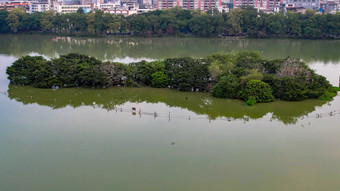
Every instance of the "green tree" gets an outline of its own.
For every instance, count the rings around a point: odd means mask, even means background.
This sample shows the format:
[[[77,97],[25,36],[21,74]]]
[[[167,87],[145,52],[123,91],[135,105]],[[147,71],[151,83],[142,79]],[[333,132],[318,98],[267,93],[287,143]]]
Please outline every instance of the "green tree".
[[[54,11],[47,11],[43,13],[41,17],[40,24],[43,31],[48,32],[52,32],[53,25],[52,20],[53,22],[53,18],[55,14]]]
[[[256,35],[258,31],[257,20],[259,15],[258,14],[257,10],[252,6],[243,6],[242,8],[241,6],[242,20],[243,20],[240,24],[244,32],[251,36],[256,36]]]
[[[156,73],[152,74],[152,87],[160,88],[164,88],[168,86],[169,80],[167,75],[163,72],[154,72]]]
[[[107,27],[106,29],[106,25],[104,21],[104,15],[103,11],[99,10],[98,9],[95,13],[95,24],[94,22],[96,33],[101,34],[105,31],[106,31]]]
[[[20,22],[21,18],[25,13],[26,12],[22,9],[20,8],[16,8],[12,10],[8,15],[7,20],[6,18],[7,23],[10,28],[12,32],[17,33],[19,30]]]
[[[211,77],[208,68],[208,64],[201,59],[195,59],[188,57],[184,58],[173,58],[164,60],[166,69],[169,77],[169,84],[172,89],[183,91],[209,91],[208,86],[210,82]]]
[[[242,16],[242,11],[239,9],[234,9],[234,10],[228,13],[227,22],[228,28],[227,30],[229,35],[237,35],[241,34],[242,30],[241,26],[243,21]]]
[[[286,33],[291,36],[300,36],[301,34],[302,29],[301,28],[301,23],[300,21],[297,13],[292,12],[288,11],[290,12],[287,12],[286,25],[286,29],[287,29]]]
[[[297,77],[290,77],[286,76],[288,77],[283,77],[275,79],[275,97],[277,97],[283,100],[292,101],[299,101],[304,100],[308,98],[307,93],[306,85],[301,78]]]
[[[45,63],[46,63],[46,61],[43,57],[39,56],[32,56],[34,57],[28,56],[23,56],[14,62],[11,66],[7,68],[6,73],[8,74],[8,78],[12,84],[21,85],[31,85],[35,83],[36,82],[36,78],[35,73],[40,70],[40,66]]]
[[[254,101],[257,103],[264,102],[270,102],[274,100],[274,96],[272,94],[272,90],[270,86],[266,83],[259,80],[252,80],[248,82],[246,86],[242,92],[242,96],[245,101],[251,100],[251,102],[255,102]]]
[[[85,13],[83,9],[84,8],[79,7],[81,8],[78,8],[77,13],[80,14],[84,14]]]
[[[267,34],[269,34],[277,36],[278,36],[286,33],[284,26],[285,26],[284,24],[285,18],[282,13],[279,13],[275,14],[269,14],[266,20],[265,21]]]
[[[238,78],[235,76],[231,74],[225,76],[224,77],[223,75],[217,83],[212,89],[212,94],[214,97],[225,98],[229,98],[233,99],[235,98],[239,98],[240,95],[239,95],[241,88],[241,86]]]
[[[96,33],[95,24],[95,13],[90,13],[88,14],[87,15],[87,20],[86,18],[87,24],[87,33],[90,34],[94,34]]]
[[[0,12],[0,33],[2,33],[6,32],[10,30],[9,28],[6,20],[8,16],[9,12],[7,10],[1,9]]]

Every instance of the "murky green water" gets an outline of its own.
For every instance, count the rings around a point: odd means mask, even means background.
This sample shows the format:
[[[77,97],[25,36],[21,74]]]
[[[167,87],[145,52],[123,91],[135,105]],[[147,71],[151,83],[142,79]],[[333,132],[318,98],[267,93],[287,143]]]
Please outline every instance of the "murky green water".
[[[319,73],[326,76],[333,85],[337,85],[340,72],[340,41],[274,40],[245,39],[241,40],[209,39],[153,38],[149,39],[137,38],[112,39],[98,38],[74,38],[43,36],[0,35],[0,91],[7,94],[0,94],[0,191],[11,191],[58,191],[62,190],[69,191],[117,190],[132,191],[140,190],[151,191],[165,190],[188,191],[244,191],[287,191],[314,191],[324,190],[335,191],[340,188],[340,95],[330,102],[315,100],[308,100],[301,102],[287,102],[279,101],[248,107],[242,101],[234,100],[216,99],[205,93],[185,93],[162,89],[140,88],[79,89],[64,89],[52,90],[27,87],[9,86],[4,69],[20,56],[27,54],[39,54],[49,57],[53,57],[70,52],[79,52],[89,54],[103,60],[112,60],[124,62],[157,59],[179,56],[203,57],[213,52],[246,49],[262,51],[266,58],[292,56],[301,58]],[[136,114],[131,111],[132,107],[138,108]]]

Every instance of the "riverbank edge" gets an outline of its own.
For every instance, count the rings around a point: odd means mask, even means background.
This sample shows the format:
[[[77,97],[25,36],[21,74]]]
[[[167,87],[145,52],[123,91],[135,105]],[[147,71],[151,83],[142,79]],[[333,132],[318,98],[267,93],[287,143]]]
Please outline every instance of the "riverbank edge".
[[[170,37],[177,38],[188,38],[209,39],[230,39],[234,40],[241,39],[289,39],[310,40],[340,40],[340,35],[339,37],[335,37],[313,38],[309,38],[293,36],[267,36],[263,37],[253,36],[221,36],[223,35],[215,36],[199,36],[187,34],[162,35],[157,35],[145,36],[141,35],[123,34],[111,35],[97,34],[93,35],[81,33],[75,33],[71,34],[67,33],[50,33],[39,31],[31,31],[29,32],[25,32],[11,33],[13,32],[5,33],[0,33],[0,35],[25,35],[30,36],[28,35],[43,36],[50,36],[71,37],[80,37],[101,38],[130,38],[128,37],[143,38],[147,39],[150,38],[166,38]]]

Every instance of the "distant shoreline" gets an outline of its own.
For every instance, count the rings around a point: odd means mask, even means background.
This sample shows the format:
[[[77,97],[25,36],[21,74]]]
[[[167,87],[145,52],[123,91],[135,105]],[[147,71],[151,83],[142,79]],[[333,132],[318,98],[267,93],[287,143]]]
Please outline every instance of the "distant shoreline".
[[[340,39],[339,14],[319,14],[315,11],[309,10],[304,14],[292,12],[271,14],[260,13],[254,7],[246,6],[226,13],[214,12],[202,12],[187,10],[180,8],[175,8],[163,10],[156,10],[141,14],[127,16],[119,15],[113,15],[99,10],[85,14],[81,11],[74,13],[61,14],[50,11],[39,13],[28,14],[23,9],[17,8],[10,11],[0,10],[0,33],[32,33],[49,34],[71,36],[97,37],[114,36],[164,37],[162,36],[191,37],[203,37],[207,38],[212,37],[239,38],[281,38],[304,39]]]
[[[229,40],[250,39],[284,39],[313,40],[340,40],[340,36],[335,38],[336,37],[320,38],[314,38],[312,39],[303,37],[283,36],[269,36],[265,37],[245,36],[211,36],[203,37],[205,36],[185,35],[164,35],[160,36],[160,35],[147,36],[133,35],[129,34],[121,35],[91,35],[84,33],[76,33],[72,34],[66,33],[47,33],[39,31],[30,31],[32,32],[8,33],[0,33],[0,35],[19,35],[34,36],[32,35],[39,36],[45,36],[66,37],[71,37],[92,38],[118,38],[116,39],[123,38],[130,38],[130,37],[146,39],[161,38],[183,38],[183,39],[187,38],[208,39],[225,39]]]

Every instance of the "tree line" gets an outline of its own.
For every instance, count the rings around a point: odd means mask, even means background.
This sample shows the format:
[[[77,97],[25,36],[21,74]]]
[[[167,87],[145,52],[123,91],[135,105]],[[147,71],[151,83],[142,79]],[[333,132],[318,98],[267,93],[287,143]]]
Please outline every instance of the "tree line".
[[[247,6],[235,9],[227,13],[221,13],[216,10],[211,10],[206,12],[187,10],[178,7],[165,10],[157,10],[137,15],[125,16],[106,13],[100,10],[86,14],[80,9],[77,13],[59,14],[51,11],[29,14],[18,8],[9,12],[5,10],[0,10],[0,33],[38,32],[73,35],[124,35],[149,36],[161,36],[170,35],[183,36],[190,35],[202,37],[219,36],[239,36],[262,37],[281,37],[304,38],[335,38],[339,37],[340,31],[340,14],[316,14],[316,12],[308,9],[305,14],[290,12],[285,13],[281,12],[273,14],[267,14],[259,12],[252,7]]]
[[[6,72],[11,83],[17,85],[30,85],[40,88],[97,87],[103,88],[115,86],[138,87],[168,88],[180,91],[205,92],[211,92],[213,96],[221,98],[237,99],[241,99],[245,101],[250,105],[260,102],[270,102],[277,98],[290,101],[297,101],[311,98],[330,99],[337,94],[325,77],[317,74],[304,63],[298,59],[290,58],[271,60],[264,60],[259,52],[255,52],[241,51],[241,52],[225,54],[226,53],[213,54],[205,58],[197,59],[189,57],[177,58],[171,58],[150,62],[144,61],[127,64],[112,62],[103,62],[93,57],[81,54],[73,53],[49,60],[47,60],[40,56],[24,56],[15,61],[12,65],[7,68]]]

